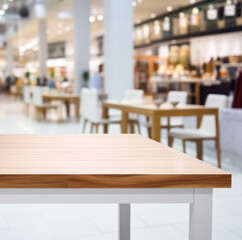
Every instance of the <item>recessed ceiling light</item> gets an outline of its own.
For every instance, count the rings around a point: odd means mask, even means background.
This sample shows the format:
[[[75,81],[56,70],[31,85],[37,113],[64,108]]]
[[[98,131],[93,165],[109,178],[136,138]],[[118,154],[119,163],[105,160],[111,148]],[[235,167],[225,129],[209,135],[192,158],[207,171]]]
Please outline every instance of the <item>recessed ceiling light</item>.
[[[98,10],[96,9],[92,9],[92,14],[94,14],[94,15],[98,13]]]
[[[6,10],[10,7],[9,6],[6,2],[5,5],[4,3],[2,7],[5,11]]]
[[[137,0],[138,3],[142,3],[144,1],[142,0]]]
[[[167,9],[168,12],[171,12],[172,11],[172,7],[170,6],[168,6]]]
[[[63,23],[59,22],[58,24],[58,28],[62,28],[63,27]]]
[[[90,22],[95,22],[95,20],[96,20],[94,16],[91,16],[89,19]]]
[[[70,26],[66,26],[65,29],[66,32],[68,32],[72,29],[71,28]]]
[[[100,21],[104,20],[103,19],[103,15],[98,15],[97,19]]]
[[[190,3],[193,4],[197,1],[195,0],[190,0]]]
[[[5,14],[5,12],[2,8],[0,11],[0,14],[1,16]]]
[[[137,5],[136,1],[132,1],[131,5],[134,7]]]
[[[150,16],[151,18],[155,18],[156,16],[156,14],[155,13],[151,13]]]

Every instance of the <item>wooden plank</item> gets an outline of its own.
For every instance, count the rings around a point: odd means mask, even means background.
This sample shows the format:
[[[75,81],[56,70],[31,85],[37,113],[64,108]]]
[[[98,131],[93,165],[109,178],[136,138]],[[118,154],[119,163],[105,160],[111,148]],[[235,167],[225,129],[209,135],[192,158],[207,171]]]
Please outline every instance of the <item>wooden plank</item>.
[[[55,93],[51,94],[45,93],[42,95],[43,99],[48,100],[73,100],[71,99],[75,100],[78,99],[76,100],[80,100],[80,96],[79,95],[71,94],[61,94]]]
[[[231,175],[222,170],[154,141],[138,135],[100,135],[0,135],[0,188],[204,188],[231,187]]]
[[[69,104],[69,102],[75,102],[75,112],[77,121],[81,120],[80,119],[80,97],[79,95],[63,93],[45,93],[42,95],[43,101],[53,101],[57,100],[58,101],[62,101],[66,102],[67,110],[67,116],[69,112],[68,108]]]
[[[151,116],[155,113],[162,117],[183,116],[196,116],[211,115],[215,115],[217,111],[217,108],[205,107],[206,106],[196,105],[180,105],[174,108],[171,104],[167,103],[162,104],[162,107],[158,108],[153,103],[149,102],[139,103],[141,104],[127,103],[114,102],[108,101],[110,102],[104,102],[103,105],[104,108],[111,108],[139,114],[143,114],[147,116]]]

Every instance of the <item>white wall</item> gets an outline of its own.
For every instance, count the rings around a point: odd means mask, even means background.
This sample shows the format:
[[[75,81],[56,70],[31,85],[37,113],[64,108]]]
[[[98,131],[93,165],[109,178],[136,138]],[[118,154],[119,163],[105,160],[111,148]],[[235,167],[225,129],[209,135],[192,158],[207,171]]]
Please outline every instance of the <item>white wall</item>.
[[[191,49],[191,63],[194,65],[201,64],[204,62],[208,62],[211,58],[222,57],[232,55],[241,55],[242,53],[242,32],[237,32],[235,33],[231,33],[216,35],[207,36],[203,37],[198,37],[190,39]]]

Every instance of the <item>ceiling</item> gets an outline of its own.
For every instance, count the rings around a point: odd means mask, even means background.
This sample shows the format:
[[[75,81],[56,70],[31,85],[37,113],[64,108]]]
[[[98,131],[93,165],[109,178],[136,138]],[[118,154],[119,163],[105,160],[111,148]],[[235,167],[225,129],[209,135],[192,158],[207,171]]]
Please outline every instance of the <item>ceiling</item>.
[[[47,30],[49,42],[58,41],[65,41],[73,39],[73,25],[72,16],[67,19],[59,19],[58,14],[62,12],[69,13],[71,14],[73,7],[73,0],[48,0],[49,8],[50,9],[48,15],[48,30]],[[151,14],[158,15],[167,12],[167,7],[171,6],[173,10],[177,9],[190,4],[192,0],[136,0],[136,5],[134,8],[134,24],[138,21],[143,21],[151,18]],[[14,35],[13,40],[16,47],[27,43],[38,36],[37,28],[38,24],[37,20],[32,20],[28,22],[23,22],[19,24],[21,30],[20,30]],[[103,0],[91,0],[91,5],[90,16],[93,16],[97,18],[98,15],[104,15],[103,6]],[[91,32],[92,37],[95,37],[101,35],[103,31],[103,21],[98,21],[96,18],[96,22],[91,23]],[[201,2],[201,0],[196,0],[196,2]],[[22,0],[14,0],[17,1],[24,1]],[[132,3],[132,0],[129,1]],[[1,0],[0,1],[1,6]]]
[[[19,20],[19,9],[24,6],[28,6],[29,9],[33,4],[35,0],[0,0],[0,7],[1,11],[4,11],[4,14],[0,14],[0,20],[4,22],[7,21],[11,21],[14,19]]]
[[[142,21],[151,18],[151,14],[154,13],[155,15],[159,15],[164,13],[167,12],[167,7],[172,7],[173,10],[186,6],[194,2],[195,1],[187,0],[143,0],[142,3],[138,3],[135,7],[135,21],[140,20]],[[200,2],[203,0],[196,0],[195,2]]]

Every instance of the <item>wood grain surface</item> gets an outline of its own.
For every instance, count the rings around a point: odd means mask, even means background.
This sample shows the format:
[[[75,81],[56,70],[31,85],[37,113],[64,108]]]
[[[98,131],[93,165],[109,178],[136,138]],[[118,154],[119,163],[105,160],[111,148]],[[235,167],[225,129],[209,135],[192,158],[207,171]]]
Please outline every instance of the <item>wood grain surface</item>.
[[[100,135],[0,135],[0,188],[210,188],[231,187],[231,174],[210,165],[166,146],[154,141],[138,135]]]
[[[42,95],[43,101],[47,102],[52,101],[64,101],[66,105],[67,116],[69,116],[70,112],[70,102],[75,102],[75,112],[77,121],[81,120],[80,119],[80,96],[76,94],[66,93],[43,93]]]
[[[147,116],[151,116],[155,113],[162,117],[183,116],[214,115],[214,114],[217,110],[217,108],[208,107],[200,105],[184,104],[180,104],[176,107],[173,107],[171,103],[166,102],[161,105],[161,107],[157,108],[155,104],[151,101],[145,101],[141,103],[123,102],[109,100],[104,102],[103,103],[103,108],[106,109],[117,109],[125,111],[139,114],[143,114]]]
[[[62,93],[43,93],[43,95],[42,95],[44,99],[59,100],[63,100],[78,99],[80,100],[80,96],[76,94]]]
[[[127,119],[128,113],[134,113],[144,115],[148,117],[152,117],[151,138],[156,141],[161,142],[160,131],[161,125],[159,119],[163,117],[188,116],[196,116],[199,122],[202,118],[202,116],[207,115],[214,115],[217,120],[218,114],[218,108],[212,108],[199,105],[180,104],[176,107],[173,107],[171,103],[165,102],[158,109],[152,101],[148,101],[144,100],[143,102],[139,103],[135,103],[131,101],[130,102],[126,101],[126,102],[111,100],[103,102],[103,107],[104,117],[108,119],[108,110],[113,108],[114,109],[118,109],[122,111],[122,133],[128,133],[128,124]],[[216,122],[217,136],[217,141],[219,141],[219,128],[217,128],[219,122]],[[104,133],[107,133],[107,128],[104,128]]]

